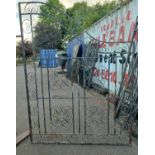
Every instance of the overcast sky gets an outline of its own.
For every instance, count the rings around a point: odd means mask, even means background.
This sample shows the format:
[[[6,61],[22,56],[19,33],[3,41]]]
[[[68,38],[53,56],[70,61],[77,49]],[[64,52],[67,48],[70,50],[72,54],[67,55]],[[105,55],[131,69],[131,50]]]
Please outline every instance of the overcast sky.
[[[74,3],[79,2],[80,2],[84,1],[88,3],[88,5],[93,5],[98,2],[112,1],[110,0],[59,0],[66,8],[71,7],[72,7]]]

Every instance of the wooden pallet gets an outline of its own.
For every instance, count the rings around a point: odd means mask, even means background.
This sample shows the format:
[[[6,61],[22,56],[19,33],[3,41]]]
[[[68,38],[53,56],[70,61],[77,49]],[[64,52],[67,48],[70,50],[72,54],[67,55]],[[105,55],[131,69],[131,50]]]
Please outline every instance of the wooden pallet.
[[[30,133],[30,132],[31,131],[27,130],[17,136],[16,139],[16,147],[18,145],[24,140],[29,137]]]

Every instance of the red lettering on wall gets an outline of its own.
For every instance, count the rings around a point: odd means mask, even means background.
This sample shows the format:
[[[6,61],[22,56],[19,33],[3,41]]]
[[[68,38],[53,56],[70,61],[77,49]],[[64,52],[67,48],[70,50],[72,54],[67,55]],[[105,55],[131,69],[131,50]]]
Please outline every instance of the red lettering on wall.
[[[120,42],[124,42],[125,33],[125,29],[124,25],[122,25],[119,30],[119,33],[118,40],[116,41]]]
[[[100,70],[95,68],[93,71],[93,75],[99,77],[100,73]]]
[[[104,79],[108,80],[110,77],[110,81],[113,83],[116,83],[116,73],[114,72],[110,72],[109,74],[109,71],[104,69],[103,69],[101,73],[101,78]]]
[[[109,78],[109,70],[106,70],[105,75],[105,79],[108,80]]]
[[[126,20],[129,20],[127,21],[131,20],[131,11],[129,9],[126,17]]]
[[[113,29],[110,33],[110,35],[109,42],[115,42],[115,31]],[[109,47],[110,46],[114,46],[114,43],[109,43]]]
[[[128,78],[128,73],[125,73],[124,79],[125,85],[126,87],[128,84],[128,80],[129,76]]]
[[[135,23],[133,21],[130,26],[130,29],[128,39],[129,43],[131,41],[132,37],[135,27]],[[138,41],[138,34],[137,31],[134,37],[134,40],[137,41]]]
[[[99,77],[100,75],[100,70],[98,68],[96,73],[98,74],[95,76]]]
[[[107,30],[108,31],[110,26],[108,22],[107,27],[106,31]]]
[[[103,34],[102,37],[103,42],[102,45],[103,48],[106,48],[106,42],[105,44],[106,40],[106,34]]]
[[[103,69],[101,73],[101,78],[104,79],[105,79],[105,70]]]
[[[96,67],[93,71],[93,76],[96,76],[96,69],[97,71]]]
[[[102,44],[100,40],[100,36],[98,36],[98,41],[99,45],[98,43],[99,48],[102,48]]]
[[[115,83],[117,82],[117,77],[116,72],[109,72],[108,68],[107,70],[103,69],[102,68],[101,73],[99,69],[94,69],[93,71],[93,75],[98,77],[101,76],[101,78],[107,80],[107,81],[110,80],[110,82]],[[125,84],[127,84],[128,80],[128,75],[126,72],[125,79]]]
[[[111,82],[116,83],[117,79],[116,81],[116,72],[112,72],[111,77]]]

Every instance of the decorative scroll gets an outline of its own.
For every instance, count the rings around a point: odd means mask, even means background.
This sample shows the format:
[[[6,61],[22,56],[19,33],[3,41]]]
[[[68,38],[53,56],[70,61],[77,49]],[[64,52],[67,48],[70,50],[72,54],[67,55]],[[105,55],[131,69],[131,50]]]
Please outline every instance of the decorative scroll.
[[[29,19],[25,19],[24,21],[23,19],[23,25],[22,23],[23,27],[24,33],[28,34],[32,32],[31,31],[32,26]]]
[[[39,5],[35,3],[28,3],[25,5],[24,12],[27,13],[39,13]]]

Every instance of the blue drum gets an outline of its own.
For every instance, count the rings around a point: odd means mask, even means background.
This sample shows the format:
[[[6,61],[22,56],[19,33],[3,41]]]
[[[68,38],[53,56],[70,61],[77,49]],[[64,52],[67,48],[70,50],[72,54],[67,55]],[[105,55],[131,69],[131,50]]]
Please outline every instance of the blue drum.
[[[41,49],[40,52],[40,64],[39,62],[40,67],[45,68],[54,68],[58,66],[57,51],[56,49]]]

